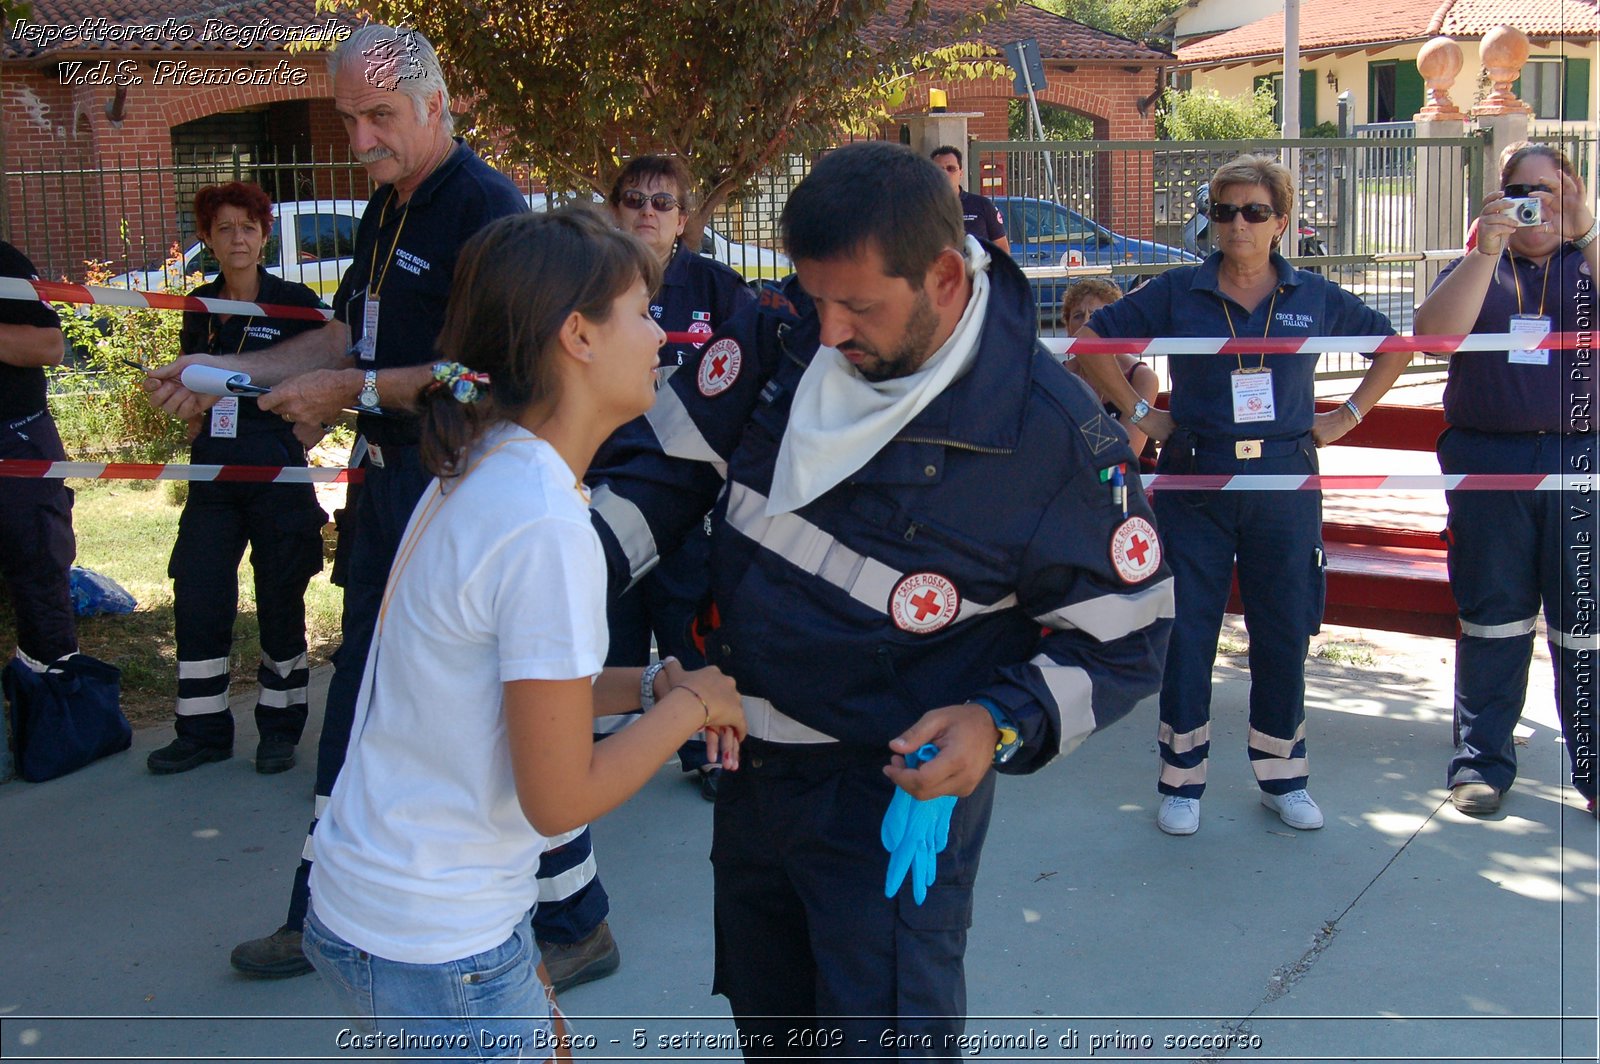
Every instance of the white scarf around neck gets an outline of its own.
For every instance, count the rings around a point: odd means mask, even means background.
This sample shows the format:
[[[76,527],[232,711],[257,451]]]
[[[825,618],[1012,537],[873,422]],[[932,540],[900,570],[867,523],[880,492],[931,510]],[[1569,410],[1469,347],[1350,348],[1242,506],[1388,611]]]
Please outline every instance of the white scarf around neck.
[[[988,272],[991,258],[974,237],[967,236],[964,251],[973,292],[951,336],[914,374],[877,383],[866,379],[835,347],[819,347],[798,385],[774,470],[766,513],[768,517],[802,508],[860,469],[952,383],[969,369],[979,347],[990,291]]]

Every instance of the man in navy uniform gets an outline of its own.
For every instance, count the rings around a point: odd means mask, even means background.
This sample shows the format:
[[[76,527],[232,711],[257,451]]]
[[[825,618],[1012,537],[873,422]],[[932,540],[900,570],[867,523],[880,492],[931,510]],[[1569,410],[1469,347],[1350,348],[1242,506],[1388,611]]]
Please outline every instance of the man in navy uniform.
[[[431,367],[459,249],[477,230],[499,217],[529,209],[517,187],[452,135],[449,94],[430,42],[414,31],[371,24],[358,30],[329,55],[335,104],[356,155],[379,185],[360,220],[352,261],[334,298],[335,318],[324,327],[264,351],[228,358],[227,365],[274,389],[259,406],[297,423],[326,424],[347,407],[360,406],[357,428],[366,447],[364,480],[351,526],[344,588],[343,637],[326,705],[318,756],[316,811],[324,807],[345,756],[363,670],[390,564],[414,506],[431,479],[420,463],[416,406],[419,393],[432,380]],[[308,899],[309,861],[301,860],[284,925],[271,935],[239,944],[230,958],[236,970],[262,977],[300,976],[313,970],[299,948]],[[177,376],[190,363],[214,361],[189,355],[151,373],[151,401],[179,417],[195,416],[215,401],[184,390]]]
[[[945,173],[960,200],[964,229],[967,234],[989,242],[1009,254],[1009,243],[1000,213],[991,200],[980,194],[968,191],[964,186],[963,156],[959,148],[947,144],[935,150],[930,157]]]
[[[78,651],[68,574],[76,552],[71,517],[73,494],[60,479],[0,478],[0,560],[16,619],[16,661],[38,673],[60,658]],[[67,458],[47,406],[44,367],[60,364],[65,352],[58,314],[42,301],[0,299],[0,459],[60,461]],[[33,263],[12,245],[0,240],[0,276],[37,280]],[[10,776],[10,757],[0,743],[0,781]]]
[[[894,1056],[893,1035],[935,1057],[958,1057],[965,1005],[963,962],[978,860],[991,812],[996,764],[1013,773],[1036,770],[1155,691],[1172,608],[1171,585],[1142,493],[1116,487],[1137,459],[1091,395],[1038,345],[1029,286],[1017,267],[963,234],[958,202],[937,167],[900,145],[864,142],[829,153],[791,195],[780,224],[798,275],[740,315],[671,378],[650,414],[618,431],[610,469],[595,469],[596,511],[614,580],[644,570],[654,549],[669,551],[713,508],[712,588],[719,624],[707,637],[708,658],[738,680],[750,726],[739,770],[724,777],[714,815],[716,992],[728,996],[748,1055]],[[917,800],[958,795],[931,887],[888,890],[880,827],[897,785]],[[938,756],[912,769],[903,756],[933,743]]]

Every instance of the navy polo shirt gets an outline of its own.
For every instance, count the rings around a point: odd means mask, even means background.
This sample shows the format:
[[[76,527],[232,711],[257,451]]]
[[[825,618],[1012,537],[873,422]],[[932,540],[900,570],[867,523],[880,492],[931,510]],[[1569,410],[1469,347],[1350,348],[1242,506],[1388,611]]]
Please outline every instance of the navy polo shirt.
[[[1547,365],[1515,364],[1505,352],[1462,352],[1451,356],[1444,398],[1444,411],[1447,424],[1486,432],[1509,433],[1542,431],[1563,433],[1592,432],[1595,359],[1592,347],[1550,351]],[[1547,315],[1556,331],[1594,330],[1595,286],[1591,270],[1582,252],[1567,243],[1543,265],[1507,253],[1502,254],[1472,330],[1476,333],[1507,333],[1512,314]],[[1434,286],[1440,283],[1460,264],[1460,258],[1442,270]]]
[[[958,189],[965,232],[970,235],[986,241],[993,242],[1006,236],[1001,214],[990,199],[982,195]]]
[[[650,312],[664,332],[695,332],[707,339],[739,309],[754,302],[756,297],[740,275],[729,267],[697,253],[680,244],[664,271],[660,289],[652,298]],[[669,342],[662,349],[660,357],[662,366],[681,366],[699,344],[677,344]]]
[[[402,206],[392,185],[381,185],[368,202],[358,227],[352,263],[342,279],[333,301],[335,316],[349,326],[353,347],[363,338],[366,299],[371,292],[381,301],[378,333],[372,359],[355,358],[358,369],[383,369],[419,365],[433,360],[460,248],[474,233],[493,220],[530,209],[512,181],[486,164],[457,137],[456,146]],[[417,443],[420,425],[415,417],[379,417],[360,415],[357,429],[375,444],[390,445]]]
[[[201,311],[187,311],[183,314],[179,343],[181,353],[227,356],[266,349],[300,334],[323,327],[322,323],[310,320],[237,315],[223,316]],[[259,292],[255,301],[259,303],[307,307],[325,307],[315,292],[305,285],[276,277],[258,265]],[[242,397],[239,404],[239,433],[293,430],[280,416],[262,412],[255,398]],[[190,296],[220,298],[225,279],[220,275],[215,279],[190,291]],[[202,418],[202,435],[210,435],[210,418]]]
[[[13,421],[40,412],[46,408],[46,377],[42,367],[23,367],[0,363],[0,421]],[[14,324],[48,328],[59,328],[60,320],[56,312],[43,301],[0,299],[0,324]],[[31,261],[11,244],[0,240],[0,276],[37,280],[37,273]]]
[[[1146,285],[1095,312],[1087,326],[1101,337],[1294,337],[1392,335],[1394,331],[1387,318],[1321,275],[1294,268],[1275,252],[1270,260],[1278,275],[1278,288],[1249,312],[1217,289],[1222,253],[1217,252],[1200,265],[1170,269]],[[1314,376],[1319,354],[1173,355],[1170,359],[1172,415],[1177,425],[1203,437],[1242,438],[1288,438],[1311,431],[1314,413]],[[1241,424],[1234,423],[1231,375],[1242,366],[1247,369],[1262,365],[1271,370],[1275,419]]]

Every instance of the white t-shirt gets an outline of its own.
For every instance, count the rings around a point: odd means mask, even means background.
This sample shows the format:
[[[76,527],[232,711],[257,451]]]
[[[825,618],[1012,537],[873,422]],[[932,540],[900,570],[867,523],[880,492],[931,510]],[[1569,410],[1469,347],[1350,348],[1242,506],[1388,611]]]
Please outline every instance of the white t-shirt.
[[[501,944],[537,900],[536,870],[546,842],[527,821],[517,800],[504,722],[502,683],[515,680],[591,678],[601,670],[607,651],[604,554],[572,472],[551,445],[509,422],[490,431],[472,457],[478,464],[441,494],[436,480],[415,509],[389,578],[388,598],[366,664],[346,762],[313,836],[311,888],[317,915],[330,930],[359,948],[392,961],[435,964],[460,959]]]

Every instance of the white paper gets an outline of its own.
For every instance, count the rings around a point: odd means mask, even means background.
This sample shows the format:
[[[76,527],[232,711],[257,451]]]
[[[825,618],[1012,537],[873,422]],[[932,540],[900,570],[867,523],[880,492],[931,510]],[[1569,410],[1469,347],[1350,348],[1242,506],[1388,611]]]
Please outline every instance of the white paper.
[[[1274,397],[1270,370],[1234,371],[1230,376],[1232,389],[1234,423],[1239,424],[1275,420]]]
[[[1542,336],[1551,331],[1551,320],[1548,316],[1518,314],[1510,316],[1508,332],[1514,335],[1521,334],[1534,334]],[[1550,353],[1548,348],[1536,348],[1529,350],[1510,350],[1507,354],[1509,364],[1536,365],[1549,365]]]
[[[239,398],[231,396],[219,399],[212,407],[210,414],[210,435],[217,439],[226,439],[237,438],[238,428]]]

